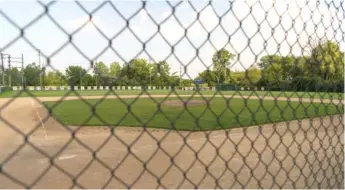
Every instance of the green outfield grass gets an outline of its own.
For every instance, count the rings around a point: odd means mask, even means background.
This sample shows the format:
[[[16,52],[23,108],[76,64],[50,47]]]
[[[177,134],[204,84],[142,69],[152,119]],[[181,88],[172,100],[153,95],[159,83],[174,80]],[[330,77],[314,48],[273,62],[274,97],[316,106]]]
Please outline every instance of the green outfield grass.
[[[313,97],[311,98],[338,99],[344,99],[344,93],[335,93],[313,92],[280,92],[274,91],[270,92],[266,91],[225,91],[219,92],[208,90],[205,91],[200,91],[201,94],[206,95],[212,95],[216,93],[219,95],[221,94],[226,95],[238,95],[249,96],[247,95],[256,96],[264,96],[279,97],[308,98]],[[72,92],[66,91],[31,91],[29,92],[11,91],[0,93],[0,98],[5,98],[18,96],[23,97],[33,96],[38,97],[54,97],[67,96],[65,95],[71,96],[75,96],[78,94],[82,96],[103,96],[109,92],[109,90],[98,91],[88,90],[78,91],[70,91]],[[140,90],[115,90],[114,92],[118,95],[137,95],[143,92]],[[154,95],[166,95],[171,92],[168,90],[148,90],[147,93]],[[193,91],[187,91],[177,90],[171,94],[190,95],[196,92]],[[110,94],[114,94],[111,91]],[[195,93],[199,94],[199,92]]]
[[[121,100],[117,99],[91,100],[86,100],[95,107],[95,112],[101,119],[96,118],[93,114],[91,107],[81,100],[71,100],[63,101],[53,109],[53,116],[63,123],[69,125],[96,126],[105,126],[109,124],[117,126],[143,126],[145,122],[147,127],[160,128],[171,128],[171,120],[177,130],[207,130],[227,128],[240,127],[268,123],[306,118],[326,115],[343,114],[343,105],[307,103],[280,101],[276,102],[268,100],[262,101],[253,99],[249,100],[241,99],[233,99],[215,98],[211,100],[209,110],[205,104],[188,106],[187,108],[176,106],[161,104],[161,111],[158,110],[156,102],[148,98],[141,99],[125,99]],[[49,108],[56,102],[44,102]],[[163,99],[159,98],[154,100],[160,103]],[[203,100],[200,98],[195,98],[192,100]],[[130,108],[126,104],[131,104]],[[179,100],[175,98],[170,100]],[[129,113],[128,109],[132,110]]]

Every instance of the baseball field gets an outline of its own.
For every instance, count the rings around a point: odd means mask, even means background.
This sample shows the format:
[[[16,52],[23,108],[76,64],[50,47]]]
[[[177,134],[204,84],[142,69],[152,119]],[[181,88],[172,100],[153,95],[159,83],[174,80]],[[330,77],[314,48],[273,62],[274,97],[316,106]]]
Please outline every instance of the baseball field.
[[[7,188],[178,188],[301,188],[306,186],[316,188],[343,185],[343,165],[338,161],[343,159],[343,146],[344,119],[343,94],[318,93],[242,92],[224,92],[215,94],[210,91],[201,92],[181,91],[175,93],[167,91],[132,91],[79,91],[75,92],[59,91],[36,91],[24,93],[12,92],[4,92],[0,96],[1,111],[0,136],[2,140],[0,144],[1,152],[0,162],[4,163],[1,168],[3,172],[0,176],[0,188]]]
[[[142,126],[178,130],[189,130],[193,131],[202,130],[228,129],[230,128],[293,120],[319,116],[342,114],[344,109],[343,105],[338,105],[330,103],[293,102],[252,99],[244,99],[237,97],[218,97],[206,97],[152,98],[101,99],[83,100],[67,100],[60,103],[54,102],[46,102],[46,106],[53,111],[53,116],[66,125],[85,126]]]

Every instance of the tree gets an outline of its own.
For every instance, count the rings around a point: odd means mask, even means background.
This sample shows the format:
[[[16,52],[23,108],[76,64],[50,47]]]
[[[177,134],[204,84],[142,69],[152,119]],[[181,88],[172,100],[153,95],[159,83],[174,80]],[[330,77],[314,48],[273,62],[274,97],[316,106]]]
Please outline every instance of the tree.
[[[66,79],[61,72],[57,71],[55,72],[48,72],[45,78],[44,79],[44,85],[47,86],[62,86],[67,84],[67,83]]]
[[[238,86],[240,86],[242,83],[243,79],[245,75],[245,72],[243,71],[232,71],[230,75],[230,83],[234,84]]]
[[[86,70],[80,66],[70,66],[65,70],[66,74],[66,77],[70,86],[80,85],[81,79],[86,74]]]
[[[96,77],[97,77],[96,80],[96,85],[106,85],[108,83],[109,77],[109,68],[102,62],[98,62],[94,65],[93,70],[93,71]]]
[[[150,84],[150,68],[151,70],[151,75],[154,74],[152,72],[151,66],[147,63],[147,60],[143,59],[132,59],[128,64],[124,65],[121,71],[121,78],[124,78],[126,75],[126,79],[127,85],[134,85],[132,86],[141,85],[146,85]],[[151,77],[151,81],[152,79],[152,75]]]
[[[324,80],[339,79],[343,78],[344,68],[344,52],[341,52],[340,49],[339,45],[333,42],[329,41],[324,41],[326,42],[321,42],[314,47],[313,48],[311,52],[311,67],[310,69],[314,72],[312,73],[316,74]]]
[[[245,72],[243,82],[246,86],[251,87],[256,86],[256,85],[259,81],[261,78],[261,70],[257,67],[254,65],[252,65],[252,66],[248,68],[247,72]]]
[[[278,55],[266,55],[261,58],[259,63],[258,64],[259,68],[262,70],[264,70],[268,68],[273,64],[276,63],[276,64],[280,64],[281,62],[282,57]]]
[[[96,82],[95,77],[90,74],[87,73],[87,75],[86,73],[82,79],[82,82],[83,86],[95,86],[96,84]]]
[[[230,61],[233,60],[235,55],[231,53],[227,50],[223,48],[223,49],[220,50],[214,53],[213,58],[212,58],[214,70],[216,74],[216,78],[217,76],[218,78],[219,83],[224,83],[228,79],[229,71],[228,66],[230,65]]]
[[[191,79],[181,79],[182,81],[181,80],[182,86],[184,86],[188,87],[194,85],[194,81]]]
[[[11,76],[11,85],[14,86],[21,86],[22,84],[22,75],[21,71],[18,70],[18,68],[11,68],[10,72],[8,68],[7,70]]]
[[[122,70],[120,63],[116,62],[114,62],[110,64],[110,69],[109,74],[110,76],[115,78],[119,77],[121,73],[121,68]]]
[[[178,84],[179,77],[175,75],[177,74],[176,73],[170,76],[170,68],[169,64],[165,61],[159,61],[161,62],[150,64],[149,63],[149,68],[151,71],[151,80],[152,80],[154,85],[161,86],[167,86],[174,85]]]
[[[24,68],[24,76],[25,84],[29,86],[39,86],[40,84],[40,77],[41,71],[43,76],[45,68],[40,69],[40,68],[41,67],[34,62],[28,65]]]
[[[94,74],[101,76],[108,76],[109,72],[109,68],[102,62],[98,62],[94,65],[93,70]]]
[[[308,69],[308,65],[310,62],[310,57],[305,56],[301,56],[299,57],[295,57],[294,61],[294,65],[291,70],[290,73],[292,80],[293,80],[297,77],[306,76],[310,76],[310,72],[312,72]]]
[[[280,83],[283,80],[284,74],[282,63],[282,57],[277,55],[266,55],[268,56],[263,56],[260,60],[259,64],[258,64],[262,72],[262,82],[267,85],[276,85]]]
[[[199,76],[195,79],[197,80],[201,80],[208,84],[209,86],[213,86],[217,84],[218,83],[216,73],[215,71],[207,70],[202,71],[204,72],[199,73]]]

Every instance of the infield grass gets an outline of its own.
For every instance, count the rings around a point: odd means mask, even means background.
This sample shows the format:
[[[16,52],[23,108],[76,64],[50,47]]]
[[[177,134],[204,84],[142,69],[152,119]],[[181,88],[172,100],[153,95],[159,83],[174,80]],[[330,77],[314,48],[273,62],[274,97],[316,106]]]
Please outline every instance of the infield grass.
[[[292,102],[282,101],[275,102],[270,100],[242,99],[234,99],[214,98],[209,102],[209,107],[205,104],[188,106],[185,108],[182,106],[174,106],[165,104],[162,98],[157,98],[153,100],[149,98],[143,98],[141,99],[122,99],[86,100],[90,105],[81,100],[67,100],[62,102],[53,109],[53,116],[59,121],[67,125],[98,126],[106,126],[110,125],[117,126],[141,126],[146,125],[147,127],[160,128],[172,128],[180,130],[207,130],[227,128],[241,127],[260,124],[299,119],[321,116],[339,114],[343,114],[343,105]],[[49,108],[56,102],[44,102]],[[95,113],[100,117],[98,118],[94,115],[91,107],[94,107]],[[162,103],[159,110],[156,101]],[[175,97],[166,100],[178,100]],[[203,100],[200,98],[195,98],[192,100]]]

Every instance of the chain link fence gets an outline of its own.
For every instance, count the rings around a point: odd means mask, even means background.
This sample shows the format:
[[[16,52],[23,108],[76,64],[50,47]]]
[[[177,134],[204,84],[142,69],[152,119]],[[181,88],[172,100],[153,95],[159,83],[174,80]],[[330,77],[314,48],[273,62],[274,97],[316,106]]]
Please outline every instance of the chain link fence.
[[[327,1],[106,1],[92,2],[74,1],[0,2],[1,33],[0,51],[3,59],[10,59],[10,54],[20,55],[29,48],[28,53],[21,57],[21,67],[13,68],[2,65],[1,126],[0,188],[344,188],[344,124],[343,119],[345,24],[344,1]],[[72,64],[77,54],[88,65],[83,67]],[[108,61],[118,60],[109,66],[102,62],[103,54],[112,53]],[[37,51],[46,64],[36,63]],[[8,75],[19,84],[6,81]],[[83,19],[72,20],[78,13]],[[24,16],[30,9],[34,16]],[[94,32],[82,33],[92,29]]]

